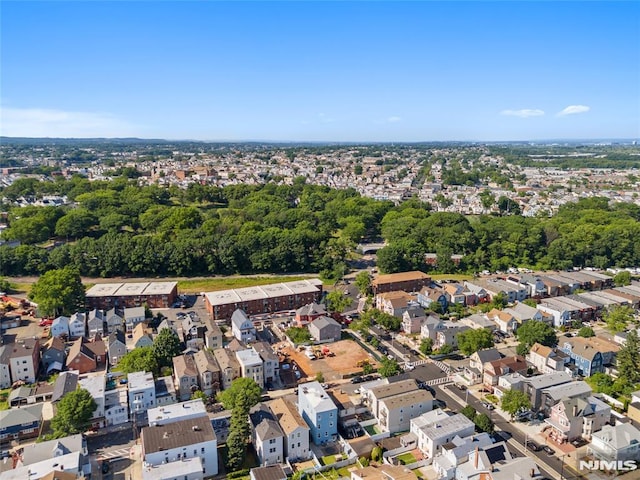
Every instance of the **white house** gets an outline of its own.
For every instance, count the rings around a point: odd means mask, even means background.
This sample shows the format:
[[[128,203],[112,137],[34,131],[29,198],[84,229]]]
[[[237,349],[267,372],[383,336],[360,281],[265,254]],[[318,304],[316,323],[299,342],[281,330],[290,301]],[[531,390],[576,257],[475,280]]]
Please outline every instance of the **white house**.
[[[207,413],[205,405],[200,399],[196,399],[178,403],[148,409],[148,418],[150,426],[155,426],[166,425],[180,421],[201,417],[207,417]]]
[[[284,444],[285,458],[292,462],[300,460],[306,460],[311,457],[311,452],[309,443],[310,429],[298,411],[295,405],[283,398],[279,398],[269,403],[271,410],[279,423],[284,435]]]
[[[284,434],[274,415],[266,404],[259,404],[250,411],[250,418],[252,426],[252,442],[256,451],[260,465],[263,466],[280,464],[284,462],[285,457],[284,450]]]
[[[99,375],[78,379],[79,386],[87,390],[91,395],[96,403],[97,406],[92,415],[91,422],[91,427],[96,428],[103,428],[105,421],[105,401],[106,379],[106,375],[100,373]]]
[[[379,413],[378,418],[380,427],[384,431],[388,431],[393,434],[399,432],[410,430],[410,420],[433,409],[433,396],[430,392],[420,389],[416,389],[382,399],[379,402]]]
[[[113,390],[106,390],[105,395],[104,414],[106,426],[123,424],[129,421],[128,394],[126,388],[117,388]]]
[[[243,310],[238,309],[233,312],[231,319],[232,327],[232,332],[235,338],[242,342],[247,343],[255,341],[256,337],[256,330],[251,320]]]
[[[144,307],[133,307],[131,308],[125,308],[123,312],[124,316],[125,327],[127,332],[132,332],[136,325],[145,321],[145,311]]]
[[[99,310],[95,309],[88,313],[87,324],[88,336],[93,337],[98,334],[102,336],[104,335],[105,316],[103,312]]]
[[[72,315],[69,320],[69,333],[70,337],[74,338],[78,338],[86,335],[86,314],[77,312]]]
[[[151,372],[141,372],[128,373],[128,386],[129,404],[131,415],[142,413],[156,406],[156,402],[155,381]]]
[[[592,434],[591,438],[591,442],[588,448],[587,453],[591,455],[596,459],[607,461],[617,461],[636,460],[640,459],[640,430],[630,423],[622,423],[614,426],[608,425],[603,426],[601,430]]]
[[[203,469],[203,463],[201,457],[193,457],[176,461],[155,465],[146,464],[142,466],[142,480],[203,480],[204,476]]]
[[[475,428],[474,423],[465,416],[461,414],[450,415],[442,410],[438,409],[426,413],[410,421],[410,432],[414,434],[418,440],[418,447],[428,458],[432,458],[441,451],[441,446],[453,440],[456,436],[463,437],[473,435]]]
[[[55,337],[67,336],[68,337],[70,333],[69,328],[69,321],[70,321],[69,317],[63,316],[59,316],[53,320],[50,331],[52,336]]]
[[[262,358],[260,356],[254,349],[247,349],[234,352],[236,353],[236,357],[240,366],[242,377],[251,378],[262,388],[264,388],[264,370]]]
[[[172,423],[167,425],[151,426],[143,428],[141,433],[142,457],[147,465],[156,466],[172,462],[181,462],[187,459],[199,457],[202,462],[202,472],[205,477],[217,475],[218,467],[217,440],[210,421],[208,417],[198,417]]]

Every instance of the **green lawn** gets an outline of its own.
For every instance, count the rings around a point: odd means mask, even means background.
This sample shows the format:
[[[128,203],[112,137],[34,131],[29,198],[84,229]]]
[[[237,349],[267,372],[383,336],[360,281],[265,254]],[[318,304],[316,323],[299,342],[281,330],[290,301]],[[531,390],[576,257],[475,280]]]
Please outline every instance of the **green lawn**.
[[[407,452],[398,456],[397,459],[402,463],[400,464],[406,465],[414,463],[417,461],[416,459],[411,452]]]
[[[334,455],[328,455],[320,458],[322,465],[331,465],[335,463],[336,463],[336,459]]]
[[[374,425],[370,425],[363,428],[371,435],[375,435],[381,433],[381,432],[377,427],[375,424]]]

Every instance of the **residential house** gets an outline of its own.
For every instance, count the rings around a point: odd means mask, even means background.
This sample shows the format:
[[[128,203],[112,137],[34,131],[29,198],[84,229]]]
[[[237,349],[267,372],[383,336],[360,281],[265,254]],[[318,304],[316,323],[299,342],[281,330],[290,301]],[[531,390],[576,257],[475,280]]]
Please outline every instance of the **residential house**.
[[[417,480],[419,477],[412,471],[402,465],[379,464],[381,465],[370,465],[363,468],[361,467],[351,471],[350,480]]]
[[[106,319],[104,312],[97,309],[94,309],[89,312],[87,316],[87,326],[88,334],[89,338],[93,338],[97,335],[104,336],[105,332]]]
[[[107,332],[110,334],[117,330],[124,330],[124,314],[122,311],[112,308],[106,312],[105,317],[107,328]]]
[[[193,356],[198,370],[200,388],[203,393],[209,396],[213,395],[220,391],[221,387],[221,375],[220,368],[218,365],[212,352],[206,349],[197,351]]]
[[[191,312],[185,316],[182,321],[182,330],[184,341],[188,349],[189,347],[198,348],[203,347],[205,343],[205,334],[207,327],[205,324],[195,312]]]
[[[156,400],[155,381],[151,372],[140,371],[127,374],[128,395],[129,399],[129,406],[131,415],[141,414],[156,406]]]
[[[56,458],[61,459],[65,456],[75,452],[79,452],[81,459],[81,472],[87,477],[91,472],[91,468],[86,439],[80,434],[78,434],[43,442],[30,444],[24,447],[18,459],[16,467],[17,468],[33,465],[51,458]]]
[[[445,325],[447,328],[437,331],[435,341],[433,345],[433,349],[438,349],[445,345],[449,345],[455,349],[457,349],[458,345],[458,335],[463,332],[469,329],[470,327],[456,323],[450,322],[446,322]]]
[[[78,382],[80,387],[88,391],[96,403],[96,408],[92,414],[90,421],[90,428],[98,429],[105,427],[106,379],[106,375],[102,374],[99,374],[94,376],[88,376],[83,378],[79,378]]]
[[[12,352],[12,348],[11,343],[7,345],[0,345],[0,389],[6,389],[11,387],[12,383],[11,377],[10,356]]]
[[[264,368],[263,361],[259,354],[255,350],[250,348],[251,349],[242,350],[235,352],[236,357],[240,366],[241,375],[246,378],[251,378],[259,385],[261,389],[264,388]]]
[[[174,382],[173,377],[170,375],[164,377],[160,377],[155,380],[156,398],[156,405],[161,406],[165,406],[173,404],[178,401]]]
[[[332,318],[327,316],[321,316],[309,324],[308,323],[308,328],[314,340],[318,342],[332,342],[339,341],[341,337],[341,325]]]
[[[586,400],[593,393],[591,388],[585,381],[575,381],[569,383],[550,387],[543,390],[542,395],[542,404],[540,409],[543,414],[547,416],[550,415],[552,409],[559,401],[574,399],[581,399]]]
[[[378,295],[380,293],[396,291],[415,292],[419,291],[423,287],[431,284],[431,277],[419,271],[408,271],[410,272],[405,272],[383,275],[379,275],[374,279],[372,280],[371,284],[374,295]]]
[[[284,434],[284,449],[285,459],[290,462],[294,462],[310,458],[311,454],[309,443],[310,429],[298,411],[295,405],[284,398],[279,398],[270,402],[269,406],[280,426]]]
[[[274,465],[283,463],[285,459],[284,446],[284,434],[277,421],[274,415],[266,404],[258,404],[251,409],[249,417],[252,427],[251,436],[252,442],[257,454],[260,466]]]
[[[519,283],[527,288],[529,296],[533,298],[540,298],[544,296],[548,296],[547,289],[541,277],[531,274],[521,274]]]
[[[502,332],[508,335],[513,335],[517,329],[519,324],[516,318],[512,314],[505,310],[492,309],[491,311],[487,313],[487,318],[494,322],[498,329]]]
[[[425,311],[421,308],[417,307],[412,307],[403,313],[402,318],[402,328],[403,332],[410,334],[416,333],[420,333],[421,328],[422,324],[426,319]]]
[[[611,413],[611,408],[606,404],[597,398],[590,396],[585,399],[579,398],[564,399],[557,403],[551,410],[550,417],[544,421],[550,426],[549,435],[555,442],[560,444],[570,442],[576,439],[581,438],[589,440],[594,432],[601,430],[603,426],[610,421]]]
[[[450,442],[443,445],[440,454],[435,456],[432,464],[439,480],[453,480],[455,477],[455,473],[458,466],[467,462],[470,454],[477,449],[483,449],[492,445],[493,441],[488,433],[480,433],[480,434],[464,437],[455,436]]]
[[[526,393],[530,400],[532,411],[538,411],[544,406],[543,397],[543,391],[549,388],[559,385],[563,385],[571,382],[572,378],[570,373],[564,371],[560,372],[556,372],[539,375],[526,378],[522,386],[522,390]]]
[[[123,317],[125,325],[126,332],[131,333],[136,325],[145,321],[145,307],[131,307],[129,308],[124,308],[123,313]]]
[[[435,316],[430,315],[424,321],[421,326],[420,333],[420,337],[423,339],[430,339],[435,342],[438,332],[447,328],[447,325],[441,320]]]
[[[507,357],[484,363],[483,380],[485,387],[492,389],[493,387],[497,386],[499,378],[504,375],[512,373],[518,373],[522,375],[526,375],[528,367],[525,360],[522,356],[516,355],[518,356]]]
[[[195,399],[170,405],[151,408],[148,412],[149,426],[157,426],[168,425],[180,421],[201,417],[208,417],[205,404],[199,399]]]
[[[433,458],[441,452],[443,445],[449,443],[456,437],[467,437],[471,435],[475,432],[475,424],[465,416],[461,414],[450,414],[440,409],[436,409],[421,415],[415,418],[410,421],[410,431],[417,439],[417,444],[422,453],[428,458]]]
[[[210,349],[213,350],[223,347],[223,340],[224,336],[219,326],[214,323],[211,319],[205,319],[205,346]]]
[[[531,320],[536,321],[544,321],[548,318],[538,309],[524,303],[520,302],[516,302],[512,307],[505,308],[503,311],[508,313],[517,321],[519,326],[526,322]]]
[[[378,418],[380,427],[384,431],[388,431],[392,434],[404,431],[409,431],[411,419],[418,417],[420,415],[433,409],[433,395],[428,391],[421,389],[417,389],[384,398],[379,400],[379,414]]]
[[[70,334],[69,325],[69,321],[70,321],[69,317],[63,316],[59,316],[53,320],[51,325],[50,332],[53,337],[63,337],[68,338]]]
[[[139,323],[135,325],[132,333],[132,337],[130,345],[134,349],[146,347],[153,345],[153,340],[147,330],[145,323]]]
[[[75,339],[86,336],[86,321],[87,317],[85,313],[77,312],[69,317],[69,337]]]
[[[64,341],[58,337],[50,337],[41,347],[41,363],[45,371],[48,374],[53,371],[62,371],[66,360],[66,350]]]
[[[375,308],[391,315],[401,318],[404,312],[411,307],[415,305],[415,297],[403,291],[395,291],[382,293],[375,296]]]
[[[501,354],[494,348],[475,351],[470,357],[470,361],[469,366],[464,369],[464,376],[470,386],[471,385],[477,384],[482,382],[484,377],[484,366],[486,363],[498,360],[502,358]]]
[[[313,321],[318,318],[327,314],[325,307],[323,305],[313,302],[298,308],[295,312],[295,319],[298,326],[302,327]]]
[[[142,480],[204,480],[203,466],[203,462],[200,457],[196,456],[190,458],[164,463],[157,465],[144,464],[142,467]]]
[[[579,320],[580,316],[580,310],[575,305],[571,305],[557,298],[546,298],[538,304],[538,310],[548,314],[553,317],[553,326],[559,328],[569,323],[573,320]]]
[[[458,467],[455,474],[456,480],[511,480],[540,479],[540,471],[535,459],[527,456],[523,457],[512,457],[505,442],[500,442],[483,448],[474,449],[469,455],[469,460]]]
[[[337,436],[338,414],[337,407],[318,382],[308,382],[298,386],[298,411],[309,427],[311,431],[311,437],[315,445],[320,445],[327,442],[335,440]]]
[[[238,309],[233,312],[231,317],[232,331],[234,337],[238,340],[244,343],[249,343],[256,340],[256,330],[251,320],[243,310]]]
[[[587,449],[587,454],[593,456],[595,459],[609,462],[614,461],[623,461],[634,460],[637,462],[640,457],[640,430],[630,423],[619,423],[614,426],[608,425],[604,425],[600,431],[593,433],[590,444]]]
[[[481,285],[469,281],[465,281],[464,286],[470,293],[472,295],[477,299],[477,303],[486,303],[491,301],[489,294]]]
[[[467,306],[467,305],[471,306],[476,304],[477,300],[474,294],[468,290],[465,286],[459,283],[443,283],[442,287],[448,299],[450,304],[453,304]]]
[[[480,314],[472,314],[471,316],[465,317],[460,320],[460,323],[469,327],[473,329],[486,329],[493,333],[497,328],[497,326],[495,322],[484,315]]]
[[[51,400],[55,411],[56,404],[68,393],[76,390],[78,385],[79,373],[78,371],[65,371],[60,373],[55,382]]]
[[[228,389],[233,381],[241,376],[241,372],[240,365],[235,355],[225,348],[214,350],[214,356],[221,370],[221,381],[223,390]]]
[[[12,382],[21,380],[27,383],[35,383],[40,365],[40,344],[38,339],[30,338],[25,339],[20,339],[16,342],[6,345],[9,351],[8,353],[10,373]]]
[[[260,356],[263,362],[264,382],[272,384],[279,381],[279,358],[274,352],[270,344],[266,342],[258,342],[252,345],[252,347]]]
[[[417,301],[420,306],[426,308],[433,310],[437,310],[441,312],[447,312],[449,305],[449,299],[445,291],[439,288],[424,287],[417,293]]]
[[[117,386],[117,388],[105,391],[104,410],[105,425],[107,426],[120,425],[129,421],[129,411],[128,390],[126,386]]]
[[[142,456],[146,465],[156,466],[176,462],[182,466],[185,460],[199,458],[202,463],[202,472],[205,477],[217,475],[218,465],[217,440],[210,421],[208,417],[198,417],[172,423],[167,425],[151,426],[143,428],[141,434]]]
[[[542,282],[544,286],[545,290],[545,295],[551,297],[556,297],[570,294],[571,292],[570,282],[566,279],[558,278],[553,278],[549,276],[545,275],[540,275],[539,278]]]
[[[597,337],[586,338],[580,337],[561,337],[559,348],[570,357],[570,363],[577,373],[585,377],[593,375],[595,373],[605,373],[605,365],[611,365],[620,347],[614,343]]]
[[[249,476],[250,480],[287,480],[287,475],[283,470],[282,466],[278,465],[268,465],[270,466],[255,467],[250,470]]]
[[[537,371],[543,374],[548,374],[568,370],[566,366],[570,359],[566,353],[554,347],[548,347],[535,342],[525,359],[536,368]]]
[[[73,480],[82,478],[86,478],[83,471],[81,453],[76,451],[57,457],[52,457],[27,466],[17,467],[0,473],[0,480],[23,480],[28,478],[34,480]]]
[[[175,384],[179,400],[184,401],[189,400],[194,392],[199,389],[198,378],[198,370],[192,354],[183,354],[173,358],[174,384]]]
[[[36,403],[36,404],[5,410],[0,410],[0,443],[8,443],[13,440],[21,440],[33,438],[38,436],[43,417],[42,418],[43,403]]]
[[[115,366],[127,352],[126,340],[125,335],[123,331],[118,329],[114,329],[109,335],[107,339],[107,348],[109,360],[110,365]]]
[[[87,341],[83,336],[74,341],[68,352],[66,363],[68,369],[74,370],[78,370],[81,374],[97,370],[105,365],[106,357],[106,349],[103,340],[93,342]]]
[[[406,379],[396,382],[379,385],[376,384],[369,388],[365,383],[360,389],[364,405],[367,405],[372,414],[378,419],[380,416],[380,403],[383,399],[401,394],[406,392],[417,391],[418,389],[416,382],[412,379]]]

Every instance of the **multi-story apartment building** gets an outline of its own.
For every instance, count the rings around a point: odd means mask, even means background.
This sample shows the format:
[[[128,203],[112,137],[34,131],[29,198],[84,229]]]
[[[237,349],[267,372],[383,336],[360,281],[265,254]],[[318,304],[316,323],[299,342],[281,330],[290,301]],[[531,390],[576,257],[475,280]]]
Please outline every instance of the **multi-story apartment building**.
[[[279,398],[270,402],[269,406],[275,417],[279,423],[284,435],[284,444],[285,458],[292,462],[310,458],[311,454],[309,443],[310,429],[298,411],[295,405],[283,398]]]
[[[147,410],[156,406],[156,400],[155,381],[151,372],[136,372],[128,374],[128,390],[130,411],[132,416],[146,412]]]
[[[309,427],[311,431],[311,437],[314,443],[318,445],[334,440],[337,436],[338,414],[338,409],[319,383],[314,381],[299,385],[298,388],[298,411]]]
[[[250,348],[251,349],[242,350],[235,352],[241,371],[242,377],[251,378],[262,388],[264,388],[264,368],[263,361],[259,354],[254,349]]]

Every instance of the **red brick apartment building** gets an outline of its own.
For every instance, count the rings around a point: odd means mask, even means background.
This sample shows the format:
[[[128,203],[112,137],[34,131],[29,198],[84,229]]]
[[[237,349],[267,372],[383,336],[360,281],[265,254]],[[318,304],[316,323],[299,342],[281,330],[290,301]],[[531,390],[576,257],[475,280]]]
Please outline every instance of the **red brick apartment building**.
[[[205,293],[205,305],[213,319],[229,319],[236,309],[241,309],[248,315],[254,315],[296,309],[307,304],[320,301],[323,290],[322,282],[318,279],[290,282],[212,292]]]
[[[87,306],[91,309],[101,309],[106,310],[117,307],[120,308],[127,308],[143,306],[145,303],[151,308],[168,308],[176,301],[177,295],[177,282],[143,282],[141,283],[116,283],[98,284],[89,289],[86,293]]]
[[[422,287],[427,286],[431,284],[431,277],[420,271],[411,271],[407,272],[397,273],[394,274],[380,275],[372,281],[372,287],[374,295],[387,292],[396,291],[414,292],[422,289]]]

